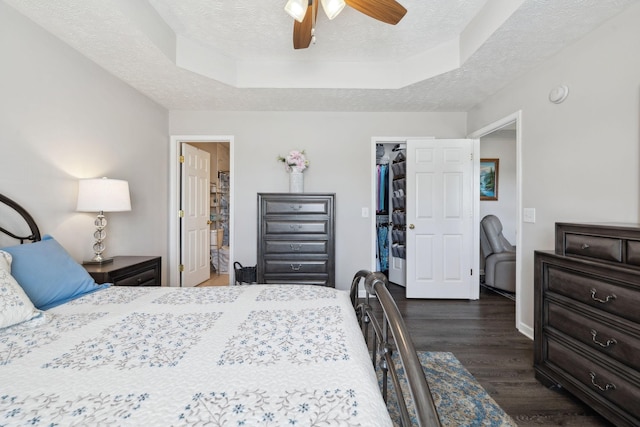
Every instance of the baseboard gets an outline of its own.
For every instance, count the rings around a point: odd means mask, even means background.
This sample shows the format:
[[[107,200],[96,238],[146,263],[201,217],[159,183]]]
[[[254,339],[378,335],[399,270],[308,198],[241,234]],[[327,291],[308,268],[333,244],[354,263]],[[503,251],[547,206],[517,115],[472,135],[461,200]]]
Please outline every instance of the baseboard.
[[[521,333],[527,337],[532,340],[534,340],[534,331],[533,327],[530,326],[522,323],[518,323],[517,330]]]

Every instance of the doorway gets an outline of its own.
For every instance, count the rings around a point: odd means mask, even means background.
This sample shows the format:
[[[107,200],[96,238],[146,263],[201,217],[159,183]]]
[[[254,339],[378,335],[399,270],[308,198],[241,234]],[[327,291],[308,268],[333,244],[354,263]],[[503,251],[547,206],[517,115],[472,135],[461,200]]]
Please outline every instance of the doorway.
[[[478,281],[478,245],[473,244],[478,238],[476,175],[478,141],[469,139],[399,138],[383,138],[373,137],[372,142],[372,212],[377,213],[372,219],[372,269],[381,270],[379,259],[381,235],[379,231],[385,231],[385,224],[389,228],[385,234],[389,236],[388,253],[388,276],[390,281],[406,286],[407,296],[413,298],[438,298],[477,299],[479,290]],[[379,193],[381,178],[378,152],[387,156],[391,171],[388,178],[391,182],[387,191]],[[398,158],[388,155],[388,148],[394,144],[404,148],[406,154],[398,163]],[[380,198],[390,200],[386,213],[378,210]],[[393,278],[396,268],[405,284]],[[401,198],[406,202],[395,204],[396,198]],[[396,176],[395,169],[400,169],[400,174]],[[398,238],[395,234],[401,234],[405,238]],[[396,194],[399,190],[406,190],[401,194]]]
[[[522,322],[522,314],[521,271],[522,247],[521,237],[522,221],[522,143],[521,133],[522,112],[517,111],[470,134],[468,138],[481,139],[480,150],[482,157],[482,139],[501,130],[509,130],[515,139],[515,181],[514,196],[515,200],[514,207],[514,237],[516,249],[516,270],[515,315],[516,327],[520,332],[533,339],[533,330]]]
[[[229,220],[230,184],[229,179],[230,171],[229,142],[195,142],[187,144],[209,153],[210,163],[210,170],[208,195],[209,227],[209,244],[207,248],[209,255],[209,275],[207,280],[201,282],[196,286],[220,286],[229,284],[229,253],[230,249],[229,242]]]
[[[234,212],[233,203],[234,199],[233,190],[234,176],[233,172],[234,152],[234,145],[233,136],[188,136],[172,136],[170,148],[170,192],[169,203],[170,213],[169,236],[169,251],[168,274],[170,286],[184,286],[184,280],[181,266],[184,265],[181,232],[181,222],[180,213],[182,209],[181,202],[183,191],[181,179],[181,166],[180,159],[182,144],[187,143],[211,154],[211,188],[207,193],[207,204],[211,208],[210,226],[211,268],[208,283],[228,285],[233,284],[233,275],[229,274],[232,267],[234,232],[233,234]]]

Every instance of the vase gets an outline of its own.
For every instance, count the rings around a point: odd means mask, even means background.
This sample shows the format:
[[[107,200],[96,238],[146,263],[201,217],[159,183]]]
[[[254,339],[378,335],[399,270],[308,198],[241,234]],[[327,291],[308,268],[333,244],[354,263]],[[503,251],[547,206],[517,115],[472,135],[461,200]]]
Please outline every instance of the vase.
[[[290,171],[289,174],[289,193],[302,193],[304,190],[304,177],[303,172],[299,171]]]

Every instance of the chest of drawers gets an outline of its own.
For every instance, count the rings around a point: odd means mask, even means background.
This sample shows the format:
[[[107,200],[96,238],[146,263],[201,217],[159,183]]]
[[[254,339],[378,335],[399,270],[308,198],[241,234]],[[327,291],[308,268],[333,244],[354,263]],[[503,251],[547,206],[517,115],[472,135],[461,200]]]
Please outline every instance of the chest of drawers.
[[[595,225],[558,223],[556,227],[556,246],[553,252],[535,251],[535,346],[534,365],[537,378],[546,385],[559,385],[579,398],[618,426],[640,426],[640,318],[640,269],[635,263],[637,246],[640,241],[640,227],[629,225],[601,224]]]
[[[258,215],[257,282],[263,283],[308,284],[335,287],[335,195],[327,193],[258,193]]]

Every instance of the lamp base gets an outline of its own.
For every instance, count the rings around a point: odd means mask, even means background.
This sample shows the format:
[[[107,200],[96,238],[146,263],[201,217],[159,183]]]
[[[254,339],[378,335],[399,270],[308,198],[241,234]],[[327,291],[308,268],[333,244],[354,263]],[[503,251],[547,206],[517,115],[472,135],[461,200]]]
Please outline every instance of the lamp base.
[[[114,259],[112,257],[110,258],[104,258],[100,260],[87,260],[82,262],[83,265],[96,265],[107,264],[113,262]]]

